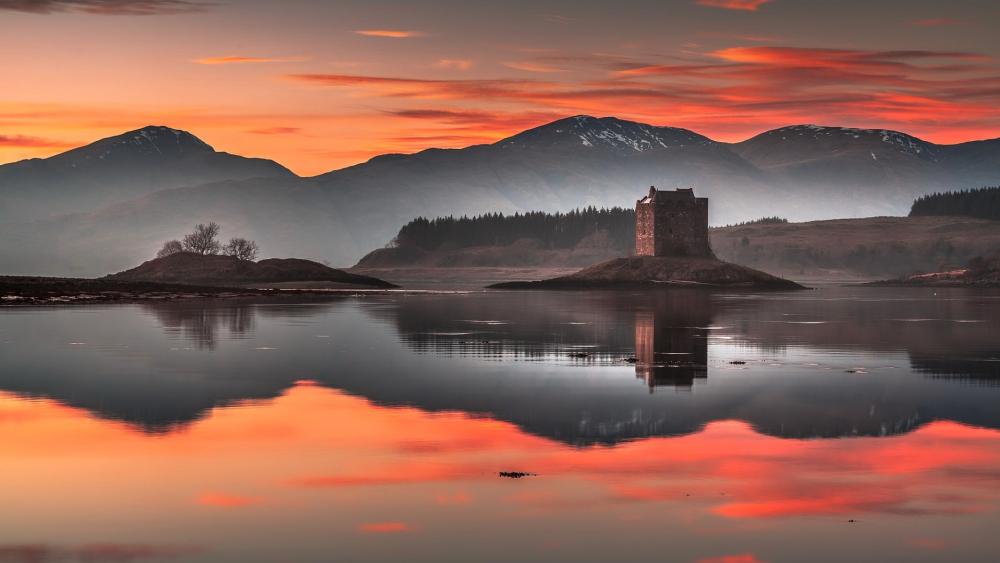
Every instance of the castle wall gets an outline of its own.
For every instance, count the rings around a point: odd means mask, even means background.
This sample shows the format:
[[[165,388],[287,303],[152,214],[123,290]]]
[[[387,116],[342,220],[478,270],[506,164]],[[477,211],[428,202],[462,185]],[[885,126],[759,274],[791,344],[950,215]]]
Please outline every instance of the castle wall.
[[[698,198],[690,201],[679,200],[669,200],[656,203],[654,207],[654,256],[710,256],[708,233],[708,198]]]
[[[678,256],[707,257],[712,256],[709,243],[708,230],[708,198],[696,198],[690,190],[666,191],[661,192],[651,188],[649,196],[638,201],[636,207],[636,256]]]
[[[654,226],[655,204],[649,203],[637,203],[636,212],[636,255],[641,256],[656,256]]]

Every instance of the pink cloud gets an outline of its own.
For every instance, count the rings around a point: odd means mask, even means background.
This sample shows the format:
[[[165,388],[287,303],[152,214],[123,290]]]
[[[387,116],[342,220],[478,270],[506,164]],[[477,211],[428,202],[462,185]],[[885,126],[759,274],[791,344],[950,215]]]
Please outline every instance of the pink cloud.
[[[356,30],[354,33],[365,36],[398,39],[420,37],[427,35],[422,32],[410,30],[382,29],[365,29],[363,30]]]
[[[696,4],[703,6],[733,10],[748,11],[757,11],[763,5],[773,0],[696,0]]]
[[[219,56],[199,58],[192,61],[198,64],[207,65],[242,64],[257,63],[293,62],[305,60],[299,57],[270,57],[250,56],[228,55],[226,56]]]
[[[465,71],[471,69],[474,65],[473,61],[469,59],[440,59],[433,65],[437,68]]]
[[[206,506],[226,508],[238,508],[258,504],[262,501],[259,497],[250,497],[217,492],[205,492],[198,496],[197,503]]]
[[[66,148],[76,146],[76,144],[67,142],[30,136],[12,135],[0,135],[0,147],[46,148]]]
[[[739,554],[737,555],[726,555],[724,556],[707,558],[698,560],[697,563],[765,563],[752,554]]]

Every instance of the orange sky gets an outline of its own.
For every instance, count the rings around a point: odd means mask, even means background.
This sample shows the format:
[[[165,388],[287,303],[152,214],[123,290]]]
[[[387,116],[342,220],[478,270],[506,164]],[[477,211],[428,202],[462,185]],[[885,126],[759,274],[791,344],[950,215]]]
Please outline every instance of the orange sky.
[[[190,130],[220,150],[275,159],[301,174],[315,174],[359,162],[377,154],[489,142],[550,120],[584,112],[689,128],[719,140],[737,141],[770,128],[799,123],[894,128],[940,143],[1000,137],[1000,45],[990,24],[1000,20],[1000,6],[969,0],[945,4],[930,1],[806,3],[787,0],[679,0],[617,3],[611,11],[604,2],[520,1],[482,5],[443,0],[419,2],[200,2],[196,0],[15,0],[0,2],[0,163],[49,154],[151,123]]]

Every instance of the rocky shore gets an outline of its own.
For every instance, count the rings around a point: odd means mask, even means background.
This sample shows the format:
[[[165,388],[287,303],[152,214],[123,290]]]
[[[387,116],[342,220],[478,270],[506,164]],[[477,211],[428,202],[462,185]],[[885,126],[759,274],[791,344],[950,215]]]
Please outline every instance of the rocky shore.
[[[258,289],[159,283],[151,282],[130,282],[105,279],[89,279],[22,276],[0,276],[0,306],[93,304],[102,303],[122,303],[144,301],[162,301],[195,299],[274,298],[285,299],[336,294],[346,294],[386,290],[349,287],[337,288],[281,289]]]

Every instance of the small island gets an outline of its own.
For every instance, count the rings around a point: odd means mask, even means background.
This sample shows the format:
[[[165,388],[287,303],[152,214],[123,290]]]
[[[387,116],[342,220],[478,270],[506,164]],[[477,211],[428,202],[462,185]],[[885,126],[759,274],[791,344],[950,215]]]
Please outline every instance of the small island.
[[[27,276],[0,276],[0,305],[57,304],[185,299],[196,298],[221,298],[300,295],[311,292],[326,292],[342,290],[381,290],[397,288],[395,284],[373,277],[345,272],[310,260],[294,258],[272,258],[256,261],[258,247],[255,241],[235,237],[223,246],[218,240],[219,224],[197,224],[194,232],[184,237],[183,241],[174,240],[166,242],[155,258],[131,269],[94,279]]]
[[[584,269],[569,275],[537,281],[521,281],[498,283],[488,287],[495,289],[564,289],[619,288],[670,286],[714,288],[737,288],[779,290],[804,289],[800,284],[756,270],[719,260],[711,251],[708,235],[708,198],[696,198],[692,189],[677,189],[673,191],[662,191],[650,186],[649,194],[636,202],[636,256],[613,259]]]
[[[179,252],[148,261],[132,269],[106,276],[101,279],[119,282],[142,282],[265,289],[325,289],[394,288],[398,286],[374,277],[348,273],[310,260],[291,258],[283,259],[273,258],[256,261],[245,260],[226,255],[199,254],[194,252]]]

